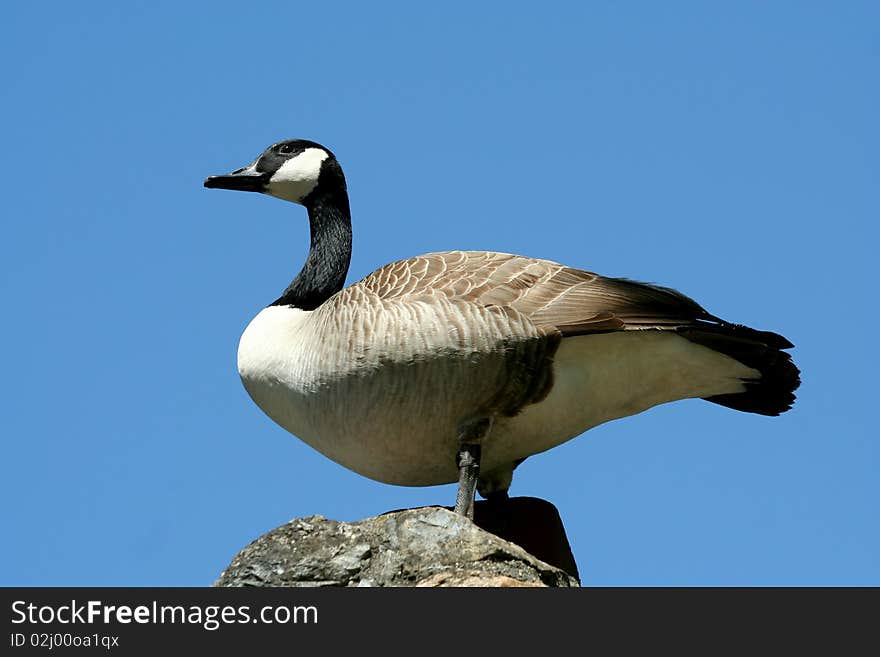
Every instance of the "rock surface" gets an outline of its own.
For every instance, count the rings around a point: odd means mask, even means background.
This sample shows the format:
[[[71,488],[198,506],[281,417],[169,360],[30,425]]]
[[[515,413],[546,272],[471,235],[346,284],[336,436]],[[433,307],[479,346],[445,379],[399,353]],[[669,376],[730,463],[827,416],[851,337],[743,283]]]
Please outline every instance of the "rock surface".
[[[408,586],[439,587],[443,586],[528,587],[532,586],[575,587],[580,585],[576,577],[533,556],[520,547],[480,528],[471,521],[444,508],[428,507],[393,512],[351,523],[336,521],[317,516],[295,519],[267,533],[243,549],[220,576],[215,586],[301,587],[306,586]]]

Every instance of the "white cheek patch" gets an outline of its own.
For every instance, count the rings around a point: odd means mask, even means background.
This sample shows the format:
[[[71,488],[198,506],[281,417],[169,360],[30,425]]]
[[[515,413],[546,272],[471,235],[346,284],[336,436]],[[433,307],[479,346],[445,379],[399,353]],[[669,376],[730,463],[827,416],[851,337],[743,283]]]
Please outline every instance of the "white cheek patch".
[[[317,148],[307,148],[301,153],[285,162],[270,179],[266,187],[268,193],[278,198],[297,203],[301,202],[317,185],[322,163],[330,156],[325,150]]]

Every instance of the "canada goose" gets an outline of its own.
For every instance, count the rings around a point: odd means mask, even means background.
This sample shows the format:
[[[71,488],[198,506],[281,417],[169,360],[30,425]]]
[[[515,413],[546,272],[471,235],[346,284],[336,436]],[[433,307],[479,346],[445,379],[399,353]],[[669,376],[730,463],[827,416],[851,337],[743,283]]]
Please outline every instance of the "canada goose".
[[[673,289],[598,275],[545,260],[494,252],[460,251],[433,253],[389,264],[343,290],[351,253],[350,207],[343,171],[331,151],[312,141],[291,140],[273,144],[245,168],[205,179],[204,187],[259,192],[305,206],[310,220],[311,246],[304,266],[280,297],[260,312],[243,332],[238,351],[238,371],[251,398],[271,419],[332,460],[367,477],[390,484],[420,486],[459,482],[455,511],[472,515],[475,485],[484,498],[505,498],[515,467],[526,457],[549,449],[607,421],[638,413],[659,404],[686,398],[700,398],[738,410],[774,416],[791,408],[800,373],[784,350],[794,345],[780,335],[725,322]]]

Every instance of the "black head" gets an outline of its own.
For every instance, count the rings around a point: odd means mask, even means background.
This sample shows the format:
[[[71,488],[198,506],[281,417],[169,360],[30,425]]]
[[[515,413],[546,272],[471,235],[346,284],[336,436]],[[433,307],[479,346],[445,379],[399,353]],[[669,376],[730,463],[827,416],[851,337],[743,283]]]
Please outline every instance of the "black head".
[[[229,174],[209,177],[204,182],[205,187],[265,193],[278,198],[300,204],[307,204],[309,198],[319,185],[323,187],[330,185],[345,188],[344,178],[335,157],[329,150],[317,143],[307,140],[296,139],[279,142],[266,149],[254,162]]]

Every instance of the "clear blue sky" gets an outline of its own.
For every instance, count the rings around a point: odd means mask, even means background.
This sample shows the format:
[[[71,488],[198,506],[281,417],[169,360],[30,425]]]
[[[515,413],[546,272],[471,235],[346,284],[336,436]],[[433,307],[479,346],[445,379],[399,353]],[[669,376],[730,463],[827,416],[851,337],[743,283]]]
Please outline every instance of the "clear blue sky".
[[[402,488],[375,483],[332,463],[273,424],[248,400],[234,366],[238,337],[252,316],[275,298],[300,267],[309,243],[304,209],[258,196],[204,190],[202,179],[244,165],[271,142],[296,136],[320,141],[336,152],[348,176],[356,235],[350,282],[391,260],[453,247],[508,251],[676,287],[725,319],[783,333],[794,342],[803,380],[795,410],[777,419],[745,414],[700,401],[679,402],[608,424],[523,464],[510,493],[543,497],[559,506],[586,584],[880,584],[877,397],[875,253],[878,242],[880,5],[872,2],[415,3],[220,2],[200,3],[10,3],[0,26],[3,230],[0,248],[3,366],[0,585],[207,585],[248,541],[293,517],[315,514],[350,521],[400,507],[453,503],[454,487]]]

